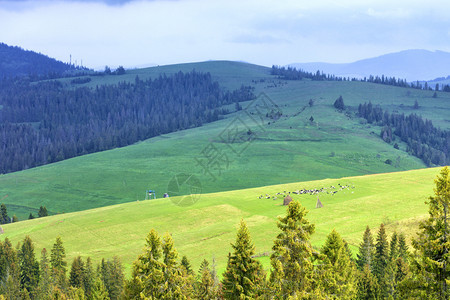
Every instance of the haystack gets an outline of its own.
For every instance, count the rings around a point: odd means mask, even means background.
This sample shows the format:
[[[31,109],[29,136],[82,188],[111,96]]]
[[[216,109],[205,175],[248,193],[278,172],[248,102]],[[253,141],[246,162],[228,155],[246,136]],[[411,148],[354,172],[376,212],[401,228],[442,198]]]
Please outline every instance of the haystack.
[[[291,196],[289,195],[288,195],[284,198],[283,205],[288,206],[286,205],[290,205],[289,204],[292,200]]]
[[[322,208],[323,206],[323,205],[320,200],[319,197],[317,199],[316,208]]]

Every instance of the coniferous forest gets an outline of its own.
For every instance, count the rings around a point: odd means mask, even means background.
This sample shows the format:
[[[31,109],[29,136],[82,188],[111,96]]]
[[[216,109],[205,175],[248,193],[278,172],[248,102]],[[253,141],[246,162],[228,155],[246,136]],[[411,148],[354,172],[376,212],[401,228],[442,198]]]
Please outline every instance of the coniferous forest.
[[[359,116],[366,119],[368,123],[375,124],[383,127],[380,134],[384,141],[390,143],[394,141],[394,134],[407,144],[407,152],[423,160],[427,166],[436,165],[444,166],[450,163],[450,131],[441,129],[434,127],[431,121],[426,119],[424,120],[421,116],[414,114],[409,115],[390,113],[384,110],[379,105],[375,106],[370,103],[359,104],[358,111]]]
[[[169,232],[161,236],[153,228],[145,239],[145,247],[133,264],[131,277],[126,278],[122,264],[117,257],[99,262],[96,267],[90,258],[75,257],[72,262],[67,262],[63,241],[59,236],[49,251],[44,248],[40,254],[35,253],[33,241],[28,236],[15,248],[7,238],[0,245],[0,299],[63,299],[448,299],[450,292],[447,288],[448,266],[447,208],[450,203],[450,171],[446,166],[435,179],[435,195],[428,198],[429,217],[419,223],[417,237],[413,239],[411,252],[404,234],[388,233],[382,223],[376,232],[367,227],[355,257],[347,243],[336,230],[331,231],[321,248],[313,248],[310,240],[315,231],[315,225],[306,220],[307,210],[297,201],[290,202],[285,215],[278,219],[279,234],[275,237],[270,257],[271,268],[268,272],[255,257],[255,248],[246,222],[241,219],[235,242],[231,244],[226,270],[219,279],[214,261],[203,260],[198,270],[194,270],[186,256],[180,257]]]
[[[129,145],[138,141],[166,133],[198,126],[208,122],[218,120],[220,116],[228,112],[222,105],[253,99],[254,95],[251,88],[243,86],[235,91],[224,91],[217,82],[213,82],[210,74],[193,71],[189,73],[180,72],[171,76],[161,76],[155,79],[140,80],[137,76],[134,83],[120,83],[116,85],[104,85],[91,89],[82,87],[71,90],[64,88],[61,82],[55,81],[32,83],[26,80],[3,80],[0,84],[0,120],[0,173],[8,173],[62,160],[81,155]]]

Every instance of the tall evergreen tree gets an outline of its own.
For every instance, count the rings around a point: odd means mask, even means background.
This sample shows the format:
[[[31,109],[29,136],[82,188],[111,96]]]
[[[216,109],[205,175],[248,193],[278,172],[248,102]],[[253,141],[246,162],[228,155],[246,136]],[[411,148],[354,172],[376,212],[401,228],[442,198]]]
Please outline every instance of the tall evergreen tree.
[[[193,291],[189,284],[190,282],[184,278],[182,269],[177,262],[178,253],[174,247],[172,237],[168,234],[165,235],[162,242],[156,231],[153,228],[148,235],[146,241],[146,246],[143,253],[138,258],[133,267],[132,279],[128,281],[125,288],[125,294],[131,299],[138,297],[146,297],[150,299],[184,299]]]
[[[272,292],[278,297],[282,297],[307,295],[311,290],[313,266],[313,255],[314,251],[310,242],[310,236],[314,233],[315,227],[305,217],[307,213],[306,209],[300,205],[299,201],[292,201],[287,208],[287,213],[285,217],[280,217],[277,225],[281,232],[276,238],[274,242],[273,251],[271,258],[272,271],[270,277],[271,285],[273,289]]]
[[[51,250],[50,259],[52,270],[52,275],[58,288],[62,290],[66,289],[67,285],[66,271],[67,263],[65,259],[66,256],[65,251],[61,237],[57,237],[55,242]]]
[[[38,214],[38,217],[44,217],[48,216],[48,212],[45,206],[40,206]]]
[[[76,257],[75,257],[72,263],[70,272],[69,277],[69,283],[72,287],[79,288],[84,286],[85,278],[84,279],[85,272],[85,268],[84,263],[81,257],[80,256]]]
[[[262,269],[260,262],[251,257],[255,254],[255,247],[251,239],[250,233],[244,220],[241,220],[239,229],[236,238],[236,242],[232,245],[233,253],[228,255],[228,262],[226,270],[223,275],[223,292],[225,299],[253,299],[259,283]]]
[[[359,252],[357,255],[357,259],[356,261],[358,266],[360,270],[363,270],[365,265],[367,264],[369,266],[369,270],[371,270],[373,266],[373,261],[375,252],[375,248],[373,239],[369,226],[367,226],[363,236],[363,240],[360,245],[359,248]]]
[[[0,224],[5,224],[10,223],[10,218],[8,216],[6,205],[2,203],[0,206]]]
[[[339,234],[334,229],[328,236],[324,246],[322,247],[321,252],[324,256],[323,264],[319,268],[324,272],[321,285],[324,289],[324,293],[329,297],[335,299],[354,299],[356,292],[356,285],[355,280],[356,276],[356,267],[350,256],[343,240]]]
[[[91,292],[91,295],[89,299],[96,300],[110,300],[107,290],[102,280],[98,276],[94,278],[94,281]],[[139,299],[140,297],[138,298],[133,298],[135,299]]]
[[[36,295],[36,299],[49,300],[51,299],[51,293],[53,285],[52,286],[51,270],[50,268],[48,256],[46,248],[43,248],[41,252],[41,256],[39,272],[39,282]]]
[[[357,279],[357,290],[355,298],[359,300],[375,300],[379,299],[379,286],[376,278],[371,272],[368,264],[365,264]]]
[[[448,283],[450,279],[450,270],[449,266],[450,258],[449,254],[450,244],[448,219],[450,199],[450,179],[448,167],[444,167],[435,180],[434,196],[429,197],[429,218],[419,224],[419,228],[418,237],[412,241],[412,246],[416,249],[411,265],[412,274],[408,278],[403,286],[403,295],[419,297],[426,297],[429,299],[449,299],[449,294]]]
[[[7,299],[16,299],[22,296],[28,296],[28,293],[24,293],[21,287],[20,276],[20,271],[18,254],[7,237],[2,244],[0,241],[0,268],[1,273],[0,282],[3,284],[0,284],[0,294],[5,295]]]
[[[406,239],[404,234],[402,232],[398,237],[398,256],[401,257],[405,263],[408,259],[409,254],[408,253],[408,246],[406,243]]]
[[[381,224],[377,235],[375,247],[375,252],[373,266],[373,273],[377,279],[378,283],[380,284],[381,294],[383,297],[387,296],[387,288],[385,285],[386,281],[385,279],[386,271],[389,261],[389,244],[385,230],[384,224]]]
[[[93,269],[92,261],[90,257],[86,258],[86,263],[84,277],[83,288],[85,292],[85,295],[88,299],[92,297],[91,293],[96,277],[95,273]]]
[[[102,275],[102,279],[105,285],[109,295],[110,299],[114,300],[119,299],[123,289],[124,283],[124,277],[123,268],[122,264],[120,260],[117,256],[114,256],[112,260],[108,260],[105,264],[106,273]]]
[[[39,264],[35,257],[33,243],[30,237],[26,236],[21,246],[19,253],[18,253],[20,269],[20,277],[21,287],[26,289],[30,295],[32,293],[36,290],[39,280]]]
[[[213,270],[209,267],[209,263],[205,258],[201,263],[199,268],[197,277],[196,281],[194,285],[194,298],[204,300],[209,299],[219,299],[219,289],[214,277]]]
[[[394,261],[398,258],[399,254],[398,243],[398,236],[396,232],[394,232],[391,237],[389,255],[389,259],[390,261]]]
[[[187,274],[192,275],[193,275],[193,271],[189,261],[187,257],[184,255],[182,258],[181,263],[181,267],[182,265],[185,269]]]

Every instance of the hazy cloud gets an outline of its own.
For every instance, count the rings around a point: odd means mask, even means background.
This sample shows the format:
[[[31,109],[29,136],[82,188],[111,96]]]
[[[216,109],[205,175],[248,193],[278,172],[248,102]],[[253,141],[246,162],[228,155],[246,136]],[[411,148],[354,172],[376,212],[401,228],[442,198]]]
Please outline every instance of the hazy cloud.
[[[122,0],[12,1],[0,0],[0,41],[36,51],[68,62],[69,55],[91,67],[101,67],[107,64],[131,66],[149,63],[163,64],[214,59],[242,60],[265,65],[312,61],[346,62],[390,52],[413,48],[450,51],[448,40],[450,29],[450,5],[445,1],[429,1],[426,5],[418,1],[394,1],[380,0],[376,1],[326,0],[310,1],[240,0],[181,0],[177,1],[163,0],[141,1]]]

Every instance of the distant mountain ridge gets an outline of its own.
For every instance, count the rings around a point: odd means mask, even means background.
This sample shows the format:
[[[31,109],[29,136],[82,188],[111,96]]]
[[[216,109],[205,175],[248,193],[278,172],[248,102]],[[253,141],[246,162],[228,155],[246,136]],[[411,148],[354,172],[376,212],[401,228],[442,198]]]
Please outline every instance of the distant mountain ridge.
[[[56,73],[60,74],[66,71],[77,69],[73,66],[42,54],[20,48],[16,46],[10,46],[0,42],[0,78],[9,77],[35,75],[47,75],[51,73]]]
[[[442,51],[414,50],[406,50],[404,51],[387,54],[372,58],[365,59],[350,63],[341,63],[339,64],[314,62],[312,63],[293,63],[288,66],[302,69],[309,72],[315,72],[318,70],[328,74],[333,74],[338,76],[363,78],[372,75],[382,75],[404,79],[408,81],[425,80],[432,80],[439,77],[447,77],[450,73],[450,53]]]

